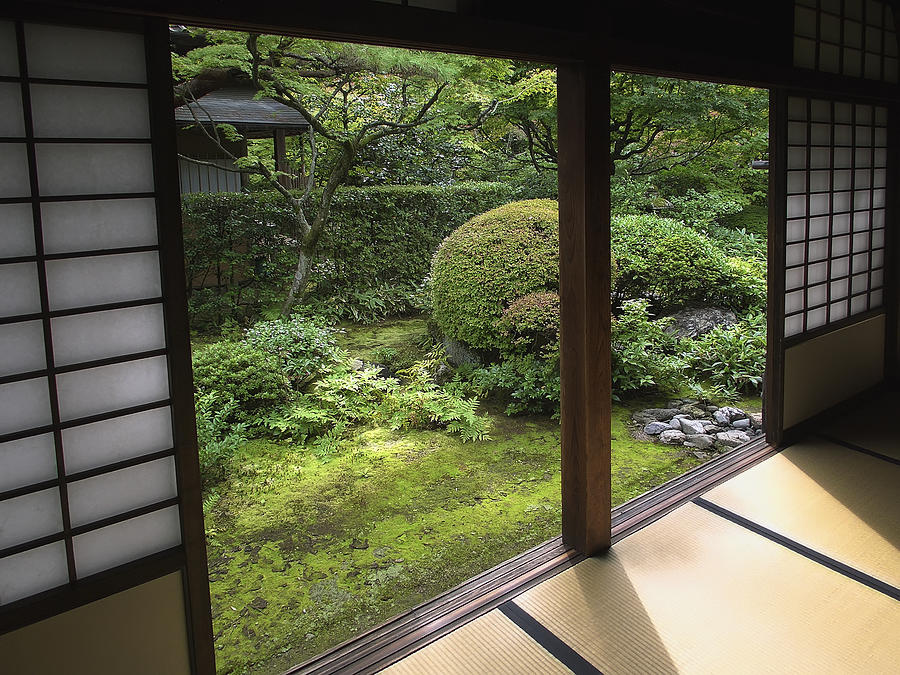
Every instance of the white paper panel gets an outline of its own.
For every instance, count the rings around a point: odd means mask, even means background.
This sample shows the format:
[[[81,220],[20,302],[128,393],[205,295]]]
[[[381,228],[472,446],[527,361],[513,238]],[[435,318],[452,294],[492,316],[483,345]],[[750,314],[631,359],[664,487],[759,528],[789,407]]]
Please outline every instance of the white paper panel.
[[[804,122],[788,122],[788,134],[787,136],[789,145],[806,145],[807,139],[807,124]]]
[[[832,256],[841,256],[849,254],[850,243],[850,239],[848,235],[843,235],[834,238],[832,244]]]
[[[178,506],[173,506],[168,508],[77,536],[73,539],[77,576],[82,578],[125,563],[180,545],[181,538]]]
[[[842,301],[840,302],[831,304],[831,314],[830,316],[832,321],[837,321],[846,318],[848,310],[847,309],[847,301]]]
[[[872,187],[871,180],[871,171],[868,169],[858,169],[854,172],[855,188],[858,189],[868,188]]]
[[[867,304],[865,295],[862,295],[851,298],[851,307],[850,314],[853,315],[863,312],[867,311]]]
[[[874,210],[871,215],[871,227],[874,229],[879,229],[884,228],[885,224],[885,214],[884,210]]]
[[[143,36],[137,34],[64,26],[28,24],[25,29],[29,76],[36,78],[48,78],[110,82],[146,83],[146,57]]]
[[[787,191],[790,193],[801,193],[805,192],[807,188],[806,179],[806,171],[789,171],[787,174]]]
[[[29,256],[35,254],[35,247],[32,208],[31,204],[5,204],[0,206],[0,258],[6,257]]]
[[[829,212],[829,194],[815,194],[810,196],[810,215],[821,215]],[[849,203],[849,199],[845,196],[846,208],[840,209],[838,200],[839,194],[835,194],[835,210],[847,210]]]
[[[134,193],[152,192],[154,188],[151,145],[143,143],[96,144],[86,143],[61,143],[45,144],[39,143],[35,146],[41,195],[49,196]]]
[[[793,266],[805,262],[804,253],[804,244],[794,244],[787,246],[786,254],[786,265]]]
[[[810,150],[810,167],[814,169],[821,169],[831,167],[831,151],[829,148],[813,147]],[[838,161],[838,152],[835,150],[835,166],[839,166]]]
[[[810,190],[813,192],[823,192],[831,189],[831,183],[830,172],[828,171],[819,170],[810,172]]]
[[[871,264],[872,268],[882,267],[884,263],[884,250],[874,250],[871,254]]]
[[[162,356],[56,375],[60,416],[62,420],[70,420],[165,399],[169,397],[167,359]]]
[[[868,282],[867,275],[864,273],[853,276],[851,280],[851,294],[861,293],[867,289],[867,284]]]
[[[53,435],[49,433],[0,444],[0,492],[36,484],[57,477],[57,468]]]
[[[810,137],[812,145],[821,145],[826,146],[831,144],[831,131],[832,127],[830,124],[822,123],[814,123],[810,125]]]
[[[806,220],[801,219],[789,220],[786,224],[786,241],[791,242],[802,241],[805,237]]]
[[[793,335],[798,334],[802,331],[802,316],[798,315],[785,318],[785,337],[789,337]]]
[[[798,147],[788,147],[788,169],[799,170],[804,170],[807,168],[806,153],[806,149]]]
[[[827,216],[821,216],[819,217],[811,218],[809,222],[809,234],[810,238],[822,237],[827,235],[830,222],[830,218]]]
[[[807,305],[811,307],[812,306],[820,305],[825,303],[827,293],[826,284],[822,284],[809,288],[807,292]]]
[[[0,435],[49,425],[52,421],[47,378],[35,378],[28,380],[0,385]]]
[[[870,307],[874,308],[882,306],[883,298],[883,293],[881,289],[875,289],[870,294]]]
[[[68,497],[72,524],[76,527],[175,497],[177,493],[174,458],[169,457],[68,484]]]
[[[808,248],[808,260],[811,262],[826,259],[828,254],[827,243],[828,242],[820,240],[821,241],[814,241],[809,243]]]
[[[834,102],[834,122],[848,124],[852,123],[852,104],[841,102]]]
[[[25,144],[17,142],[15,143],[0,143],[0,198],[19,198],[31,196],[29,169]]]
[[[21,93],[21,85],[17,83],[0,83],[0,136],[9,137],[25,137],[25,132]]]
[[[867,147],[872,145],[872,128],[868,126],[857,126],[856,131],[855,145]]]
[[[827,318],[826,307],[821,307],[807,313],[807,329],[811,330],[819,327],[825,325]]]
[[[862,54],[861,50],[853,48],[844,48],[844,63],[843,74],[853,77],[862,77]]]
[[[54,318],[51,322],[55,361],[57,365],[66,365],[158,349],[165,347],[165,335],[162,304]]]
[[[787,293],[785,297],[785,313],[793,313],[803,308],[803,291],[794,291],[796,292]]]
[[[806,214],[806,195],[800,195],[798,196],[791,196],[787,197],[787,218],[803,218]]]
[[[50,309],[62,309],[157,297],[161,295],[161,287],[158,255],[155,251],[47,261],[46,266]]]
[[[809,265],[807,269],[807,284],[814,284],[822,282],[827,279],[827,262],[821,262],[815,264]]]
[[[11,547],[60,532],[63,528],[59,492],[57,488],[49,489],[0,502],[0,549]]]
[[[847,279],[842,279],[831,283],[831,296],[833,299],[846,298],[849,294],[849,284]]]
[[[64,585],[68,582],[68,568],[64,541],[60,541],[15,555],[0,559],[0,605],[7,604],[32,595]]]
[[[882,287],[884,282],[884,275],[883,270],[874,270],[871,272],[870,285],[873,289],[874,288]]]
[[[35,138],[149,138],[150,130],[147,90],[141,89],[32,84],[31,89],[31,101]]]
[[[794,65],[798,67],[811,69],[815,67],[815,50],[816,44],[813,40],[797,37],[794,40]]]
[[[14,23],[7,21],[0,21],[0,75],[17,77],[20,75],[18,63],[18,49]]]
[[[44,369],[46,365],[46,355],[44,343],[43,326],[41,321],[30,321],[10,324],[0,325],[0,376],[22,373]]]
[[[0,308],[0,316],[5,317],[41,312],[37,265],[33,263],[17,263],[15,264],[0,264]]]
[[[848,233],[850,230],[850,214],[842,214],[840,215],[836,215],[832,217],[832,234],[839,234]]]
[[[67,472],[76,473],[174,447],[171,412],[170,406],[160,408],[66,429],[61,431]]]
[[[151,198],[92,200],[69,202],[46,202],[41,205],[44,246],[47,253],[57,253],[156,245],[158,241],[155,200]]]
[[[795,269],[787,270],[785,276],[786,290],[792,290],[801,287],[803,284],[803,271],[800,267]]]
[[[831,261],[831,277],[834,278],[849,275],[849,257],[843,257]]]
[[[852,126],[844,124],[836,124],[834,127],[834,142],[838,145],[852,145]]]

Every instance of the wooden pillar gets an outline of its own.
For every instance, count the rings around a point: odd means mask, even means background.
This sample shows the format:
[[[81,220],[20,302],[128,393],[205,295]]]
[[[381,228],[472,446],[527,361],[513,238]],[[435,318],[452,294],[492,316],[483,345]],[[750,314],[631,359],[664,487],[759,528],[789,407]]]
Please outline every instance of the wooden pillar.
[[[275,129],[273,132],[274,148],[274,158],[277,171],[288,173],[289,169],[286,154],[286,138],[284,129]],[[279,175],[278,180],[281,185],[287,188],[292,188],[291,180],[289,175]]]
[[[609,548],[611,535],[611,383],[610,352],[609,99],[609,66],[600,60],[562,65],[558,68],[559,184],[560,231],[562,510],[563,540],[583,553],[592,554]]]

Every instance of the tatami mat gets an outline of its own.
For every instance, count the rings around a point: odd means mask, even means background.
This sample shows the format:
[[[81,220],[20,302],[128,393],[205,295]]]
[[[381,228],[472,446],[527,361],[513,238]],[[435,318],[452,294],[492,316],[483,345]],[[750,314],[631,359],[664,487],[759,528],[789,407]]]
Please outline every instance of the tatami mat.
[[[900,491],[900,466],[824,441],[814,439],[793,446],[706,493],[704,499],[889,584],[900,588],[900,509],[897,504]]]
[[[463,626],[441,639],[416,652],[382,672],[394,675],[416,675],[435,674],[460,675],[464,674],[519,675],[525,673],[537,675],[570,674],[570,670],[552,656],[498,610],[493,611]]]
[[[821,432],[832,437],[900,460],[900,435],[897,430],[898,420],[900,416],[900,395],[892,392],[885,392],[876,399],[864,404],[851,413],[821,427]]]
[[[691,503],[616,544],[607,555],[587,560],[517,597],[516,603],[607,675],[643,673],[896,673],[900,664],[900,603]]]

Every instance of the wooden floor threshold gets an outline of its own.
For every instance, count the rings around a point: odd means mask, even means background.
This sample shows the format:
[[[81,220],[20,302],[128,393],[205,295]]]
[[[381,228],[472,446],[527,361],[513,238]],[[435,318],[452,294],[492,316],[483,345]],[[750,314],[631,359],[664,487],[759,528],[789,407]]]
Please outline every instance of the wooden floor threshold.
[[[286,671],[284,675],[333,675],[339,673],[365,674],[377,672],[472,620],[496,608],[505,602],[583,560],[585,556],[565,545],[559,536],[470,579],[439,596]],[[614,542],[650,524],[672,510],[777,452],[761,439],[747,444],[716,458],[613,509],[612,516]]]

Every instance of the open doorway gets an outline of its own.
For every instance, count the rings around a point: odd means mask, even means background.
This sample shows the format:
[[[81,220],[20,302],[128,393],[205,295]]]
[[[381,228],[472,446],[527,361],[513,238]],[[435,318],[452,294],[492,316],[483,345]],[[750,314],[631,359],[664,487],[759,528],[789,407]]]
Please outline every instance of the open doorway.
[[[610,78],[611,221],[613,268],[612,376],[613,380],[612,483],[614,506],[700,465],[765,436],[762,412],[766,361],[767,328],[766,315],[767,288],[769,93],[762,89],[615,71]],[[640,466],[640,482],[624,468]]]

